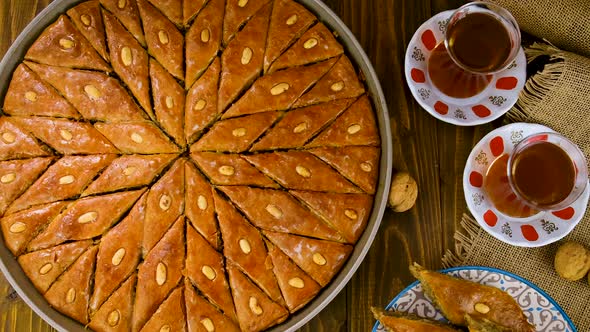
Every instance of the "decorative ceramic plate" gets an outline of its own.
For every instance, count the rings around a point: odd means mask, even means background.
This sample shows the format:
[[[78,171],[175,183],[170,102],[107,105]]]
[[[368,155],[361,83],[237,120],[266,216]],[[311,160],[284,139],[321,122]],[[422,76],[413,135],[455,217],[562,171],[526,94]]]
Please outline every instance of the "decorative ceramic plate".
[[[462,126],[471,126],[491,122],[507,112],[516,102],[526,80],[526,60],[524,52],[521,48],[514,62],[505,70],[493,75],[492,80],[485,89],[473,97],[461,99],[449,97],[438,90],[431,82],[428,72],[428,61],[432,52],[439,43],[444,42],[447,21],[454,11],[450,10],[439,13],[428,20],[416,31],[407,48],[405,60],[405,74],[407,83],[416,101],[427,111],[436,118],[449,123]]]
[[[530,322],[535,325],[537,332],[545,332],[554,331],[573,332],[577,331],[574,325],[568,316],[552,298],[542,290],[530,282],[514,274],[494,268],[475,266],[465,266],[442,270],[441,272],[460,278],[499,288],[505,291],[514,298],[521,307]],[[389,311],[398,311],[411,313],[426,318],[446,322],[446,320],[425,295],[421,285],[417,280],[399,293],[385,309]],[[385,328],[378,322],[374,325],[373,332],[384,332]]]
[[[564,237],[574,228],[584,215],[589,197],[590,186],[588,186],[581,196],[570,206],[560,211],[540,212],[528,218],[514,218],[505,215],[492,206],[491,202],[483,187],[483,178],[490,164],[498,157],[504,154],[510,154],[516,144],[526,137],[536,133],[554,131],[549,128],[541,125],[522,123],[515,123],[497,129],[491,132],[478,142],[471,152],[466,164],[463,177],[463,187],[468,208],[481,227],[497,239],[510,244],[523,247],[536,247],[546,245],[557,241]]]

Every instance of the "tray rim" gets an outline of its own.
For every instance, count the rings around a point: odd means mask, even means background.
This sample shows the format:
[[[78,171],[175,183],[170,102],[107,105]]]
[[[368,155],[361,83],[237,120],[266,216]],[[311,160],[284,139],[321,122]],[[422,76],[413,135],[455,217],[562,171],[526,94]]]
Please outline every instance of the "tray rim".
[[[362,73],[372,101],[377,119],[381,141],[380,171],[377,190],[374,197],[373,209],[365,230],[355,245],[352,254],[340,271],[325,288],[302,309],[293,314],[284,322],[267,330],[274,332],[295,331],[320,313],[345,287],[363,261],[375,238],[385,211],[392,173],[393,162],[390,121],[386,100],[377,75],[368,57],[354,35],[336,14],[320,0],[293,0],[300,3],[317,16],[318,20],[326,25],[338,34],[337,38],[344,47],[356,66]],[[9,283],[14,288],[21,299],[41,318],[58,331],[88,331],[82,324],[64,315],[49,305],[43,296],[33,285],[2,240],[0,246],[0,269]],[[22,31],[7,51],[0,63],[0,104],[2,104],[14,70],[23,59],[26,52],[42,31],[70,8],[87,0],[55,0],[39,13]]]

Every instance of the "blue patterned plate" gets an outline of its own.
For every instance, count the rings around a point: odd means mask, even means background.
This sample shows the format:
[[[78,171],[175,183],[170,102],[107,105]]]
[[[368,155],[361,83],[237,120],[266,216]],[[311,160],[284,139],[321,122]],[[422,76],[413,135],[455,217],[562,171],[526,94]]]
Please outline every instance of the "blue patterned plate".
[[[530,322],[535,325],[537,332],[573,332],[577,331],[571,320],[563,310],[551,297],[538,287],[530,282],[514,274],[494,268],[475,266],[465,266],[441,270],[441,272],[460,278],[499,288],[505,291],[514,298],[521,307]],[[445,322],[446,320],[441,313],[437,310],[429,299],[424,294],[420,283],[416,281],[399,293],[386,308],[386,310],[412,313],[418,316]],[[377,321],[372,332],[384,332],[385,328]]]

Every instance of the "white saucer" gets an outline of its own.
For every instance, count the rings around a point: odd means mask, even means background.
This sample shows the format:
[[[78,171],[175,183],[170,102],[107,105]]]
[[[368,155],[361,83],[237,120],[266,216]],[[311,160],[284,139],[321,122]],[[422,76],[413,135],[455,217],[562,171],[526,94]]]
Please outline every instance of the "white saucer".
[[[432,51],[439,43],[443,42],[446,29],[446,23],[454,11],[450,10],[439,13],[428,20],[416,31],[407,48],[405,60],[405,71],[406,81],[416,101],[427,111],[436,118],[449,123],[462,126],[471,126],[491,122],[507,112],[516,102],[526,80],[526,59],[524,51],[520,49],[514,62],[504,71],[494,74],[491,82],[483,91],[472,97],[464,99],[452,98],[442,93],[431,83],[428,73],[428,60]]]
[[[463,178],[463,187],[468,208],[481,227],[494,237],[508,244],[523,247],[534,247],[543,246],[558,241],[572,231],[582,218],[586,210],[590,193],[590,183],[580,197],[570,206],[559,211],[542,212],[527,218],[515,218],[504,215],[493,207],[482,185],[482,180],[491,162],[503,154],[511,152],[516,144],[529,135],[541,132],[554,132],[550,128],[537,124],[515,123],[497,129],[491,132],[478,142],[470,154],[465,167]]]

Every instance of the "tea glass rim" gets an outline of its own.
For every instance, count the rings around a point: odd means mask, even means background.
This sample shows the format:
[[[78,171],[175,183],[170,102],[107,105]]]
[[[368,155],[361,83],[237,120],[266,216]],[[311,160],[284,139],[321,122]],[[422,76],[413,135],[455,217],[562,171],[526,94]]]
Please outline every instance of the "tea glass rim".
[[[465,4],[455,10],[448,19],[445,25],[445,33],[444,42],[445,48],[450,57],[456,65],[467,72],[475,74],[488,75],[500,72],[508,68],[517,56],[521,45],[521,35],[520,28],[516,20],[508,10],[501,6],[491,2],[481,1],[474,1]],[[478,71],[465,65],[455,57],[455,55],[450,50],[449,36],[448,34],[449,26],[459,20],[454,21],[453,18],[467,8],[471,8],[472,7],[483,7],[486,11],[490,11],[499,16],[508,22],[514,30],[515,34],[514,44],[508,57],[500,68],[490,71]]]
[[[559,133],[550,131],[533,133],[526,137],[516,144],[509,156],[506,170],[509,184],[513,192],[521,202],[539,211],[555,211],[560,210],[569,206],[582,196],[588,185],[588,163],[584,154],[581,150],[578,145],[565,136]],[[541,142],[548,142],[556,145],[563,150],[570,159],[575,167],[576,173],[574,180],[574,186],[566,198],[560,202],[549,205],[538,205],[522,196],[516,186],[513,179],[512,168],[515,155],[523,150],[528,146],[532,144],[536,144]],[[572,156],[571,153],[555,143],[549,141],[550,136],[558,140],[567,144],[573,151],[576,156]],[[547,140],[535,140],[532,138],[547,136]],[[581,161],[583,167],[576,166],[576,159]],[[582,178],[580,185],[577,189],[575,184],[578,182],[578,178]]]

